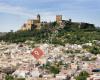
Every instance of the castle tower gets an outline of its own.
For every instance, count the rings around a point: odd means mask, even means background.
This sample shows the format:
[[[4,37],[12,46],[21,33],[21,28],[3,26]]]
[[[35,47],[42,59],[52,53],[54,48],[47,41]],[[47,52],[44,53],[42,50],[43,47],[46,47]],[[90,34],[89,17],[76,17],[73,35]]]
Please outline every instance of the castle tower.
[[[40,24],[40,15],[38,13],[37,18],[37,19],[39,22]]]
[[[56,15],[56,21],[57,23],[61,23],[62,21],[62,15]]]

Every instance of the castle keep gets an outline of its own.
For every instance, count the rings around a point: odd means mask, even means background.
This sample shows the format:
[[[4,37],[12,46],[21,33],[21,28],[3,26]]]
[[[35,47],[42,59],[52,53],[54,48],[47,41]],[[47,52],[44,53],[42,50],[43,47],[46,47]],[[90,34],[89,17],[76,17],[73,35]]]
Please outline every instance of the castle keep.
[[[37,19],[30,19],[27,21],[28,22],[24,24],[21,28],[21,30],[24,30],[22,31],[26,30],[30,30],[34,28],[35,28],[39,29],[41,25],[41,18],[39,14],[37,15]]]

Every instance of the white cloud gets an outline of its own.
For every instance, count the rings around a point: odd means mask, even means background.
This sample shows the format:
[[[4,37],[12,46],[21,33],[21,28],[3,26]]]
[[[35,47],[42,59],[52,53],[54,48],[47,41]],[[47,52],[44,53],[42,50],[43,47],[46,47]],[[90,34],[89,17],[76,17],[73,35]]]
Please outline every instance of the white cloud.
[[[28,16],[32,16],[32,12],[27,10],[27,9],[17,6],[13,6],[8,4],[2,3],[0,3],[0,11],[1,13],[5,13],[15,15],[19,15]]]
[[[34,4],[38,2],[40,3],[38,4],[43,3],[47,3],[48,1],[48,3],[50,2],[55,5],[48,6],[50,5],[41,4],[42,5],[40,6],[38,6],[39,9],[36,8],[35,10],[36,5],[35,7],[34,5],[32,6],[28,5],[27,7],[26,5],[26,3],[24,6],[24,7],[18,6],[11,5],[7,3],[0,3],[0,13],[4,13],[14,15],[20,15],[22,17],[26,16],[26,17],[30,18],[34,18],[34,15],[35,17],[38,13],[41,14],[43,22],[45,20],[46,22],[46,20],[48,21],[55,20],[55,16],[56,14],[60,14],[64,15],[63,14],[67,16],[68,18],[69,16],[73,18],[74,17],[76,18],[80,16],[83,17],[83,15],[85,16],[89,15],[87,14],[90,13],[97,12],[98,10],[98,8],[94,9],[92,7],[93,5],[92,4],[90,5],[86,5],[85,2],[87,3],[87,4],[91,4],[89,3],[86,2],[88,2],[91,0],[86,0],[88,1],[84,0],[84,1],[82,0],[40,0],[42,1],[36,0],[31,0],[30,3]],[[24,3],[24,0],[22,0],[23,4],[25,3],[29,0],[25,0],[25,1]],[[43,5],[43,7],[41,7],[41,6]],[[26,9],[25,7],[25,5],[26,6]],[[33,11],[32,9],[33,7]],[[32,3],[33,2],[35,3]],[[55,3],[52,3],[53,2]],[[60,3],[57,3],[58,2]],[[28,9],[29,8],[31,9]]]
[[[23,17],[23,16],[31,18],[36,16],[38,13],[42,16],[42,20],[48,20],[49,21],[55,19],[53,17],[58,13],[60,12],[56,11],[54,12],[48,11],[47,11],[44,9],[38,9],[30,10],[26,8],[18,6],[14,6],[4,3],[0,3],[0,13],[4,13],[14,15],[18,15]]]

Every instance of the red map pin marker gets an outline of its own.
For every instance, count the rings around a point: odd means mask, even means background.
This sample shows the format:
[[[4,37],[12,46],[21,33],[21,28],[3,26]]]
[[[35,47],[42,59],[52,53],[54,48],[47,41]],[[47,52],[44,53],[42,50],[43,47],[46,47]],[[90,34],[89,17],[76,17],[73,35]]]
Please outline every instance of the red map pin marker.
[[[38,60],[39,59],[43,56],[41,55],[45,55],[44,54],[43,50],[39,48],[35,48],[32,52],[32,54],[34,57],[35,58]]]

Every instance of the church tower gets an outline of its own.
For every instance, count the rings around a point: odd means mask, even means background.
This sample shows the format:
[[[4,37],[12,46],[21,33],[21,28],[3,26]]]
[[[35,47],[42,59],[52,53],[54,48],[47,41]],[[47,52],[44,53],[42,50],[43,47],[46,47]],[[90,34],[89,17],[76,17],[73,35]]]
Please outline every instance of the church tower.
[[[38,13],[37,18],[37,19],[39,22],[40,24],[40,15]]]

